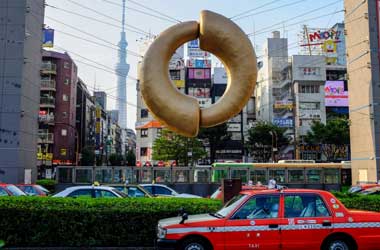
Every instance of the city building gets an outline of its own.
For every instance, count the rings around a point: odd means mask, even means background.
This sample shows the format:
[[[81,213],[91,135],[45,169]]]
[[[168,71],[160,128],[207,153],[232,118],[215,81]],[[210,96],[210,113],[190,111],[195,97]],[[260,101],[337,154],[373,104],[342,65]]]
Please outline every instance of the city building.
[[[112,111],[107,111],[107,125],[108,129],[107,134],[108,134],[106,146],[107,155],[108,159],[111,154],[116,154],[122,156],[122,146],[121,129],[117,122],[115,122],[114,118],[113,120],[111,115]]]
[[[289,63],[288,52],[288,42],[287,38],[281,38],[279,31],[274,31],[271,38],[268,37],[263,47],[264,54],[260,60],[259,67],[257,84],[255,89],[256,121],[262,121],[269,122],[286,129],[285,134],[290,140],[290,144],[277,149],[276,159],[294,159],[294,148],[293,144],[295,128],[294,127],[294,108],[293,85],[291,78],[291,64]]]
[[[2,79],[0,83],[1,92],[0,97],[0,182],[16,183],[33,182],[36,180],[37,172],[37,161],[36,157],[37,153],[37,127],[39,104],[41,57],[41,50],[42,44],[41,39],[44,20],[44,0],[2,0],[0,3],[0,38],[0,59],[1,63],[0,72]]]
[[[69,55],[65,53],[44,50],[42,58],[43,62],[41,69],[41,82],[40,101],[38,143],[38,151],[37,158],[40,158],[38,163],[39,169],[39,176],[42,177],[50,176],[53,165],[77,165],[79,158],[78,150],[79,136],[76,122],[77,86],[78,81],[77,72],[77,67]]]
[[[351,158],[352,178],[352,184],[359,182],[363,183],[380,181],[380,107],[379,98],[380,94],[379,49],[379,1],[367,1],[345,0],[345,31],[346,39],[347,61],[350,119]]]
[[[317,55],[313,56],[305,55],[296,55],[292,57],[292,79],[294,87],[295,115],[295,136],[297,148],[296,149],[296,159],[315,160],[322,160],[322,155],[320,151],[303,147],[304,142],[304,138],[311,129],[311,126],[315,120],[326,124],[325,92],[324,91],[326,79],[326,66],[325,57]]]
[[[96,110],[94,101],[84,82],[79,78],[77,85],[77,94],[76,117],[76,127],[78,132],[78,136],[79,140],[77,144],[78,148],[78,153],[81,157],[83,149],[87,148],[88,150],[93,151],[95,150],[95,112]],[[78,164],[82,165],[81,160]]]

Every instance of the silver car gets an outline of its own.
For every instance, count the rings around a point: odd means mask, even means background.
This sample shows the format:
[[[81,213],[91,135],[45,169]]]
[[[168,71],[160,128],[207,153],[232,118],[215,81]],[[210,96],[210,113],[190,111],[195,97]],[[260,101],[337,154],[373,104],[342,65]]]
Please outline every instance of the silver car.
[[[124,193],[119,191],[115,188],[104,186],[74,186],[72,187],[67,188],[64,190],[52,196],[55,197],[69,197],[78,198],[82,197],[93,198],[122,198],[129,197]]]
[[[203,197],[195,195],[184,193],[179,193],[169,187],[165,185],[159,184],[143,184],[139,185],[141,186],[150,193],[155,196],[163,196],[181,198],[201,198]]]

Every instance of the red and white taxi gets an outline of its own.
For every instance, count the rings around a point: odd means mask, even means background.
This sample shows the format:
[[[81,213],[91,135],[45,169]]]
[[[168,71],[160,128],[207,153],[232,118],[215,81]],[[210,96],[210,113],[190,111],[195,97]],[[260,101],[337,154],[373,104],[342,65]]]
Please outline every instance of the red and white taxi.
[[[259,191],[243,191],[229,202],[218,213],[189,216],[185,214],[181,217],[160,220],[158,224],[158,232],[157,249],[209,250],[242,250],[246,249],[289,250],[380,250],[380,213],[361,211],[352,211],[345,208],[342,203],[329,192],[318,190],[286,189],[282,190],[272,189]]]

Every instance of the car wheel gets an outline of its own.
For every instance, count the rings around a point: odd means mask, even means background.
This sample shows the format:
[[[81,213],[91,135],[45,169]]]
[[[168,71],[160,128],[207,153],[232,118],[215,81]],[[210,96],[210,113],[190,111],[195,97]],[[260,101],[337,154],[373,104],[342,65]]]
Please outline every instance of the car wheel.
[[[329,240],[322,249],[323,250],[353,250],[355,249],[351,242],[350,241],[343,238],[334,238],[330,240]]]
[[[189,240],[185,240],[182,244],[181,250],[208,250],[212,249],[208,246],[208,244],[203,241],[204,240],[198,239],[187,239]]]

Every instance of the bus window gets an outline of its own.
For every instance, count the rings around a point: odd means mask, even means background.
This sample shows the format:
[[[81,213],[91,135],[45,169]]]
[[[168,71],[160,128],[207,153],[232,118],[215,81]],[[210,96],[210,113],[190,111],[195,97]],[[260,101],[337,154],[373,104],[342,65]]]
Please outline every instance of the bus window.
[[[269,172],[269,179],[274,179],[278,184],[281,183],[285,183],[285,170],[280,170],[270,169]]]
[[[267,177],[267,170],[265,169],[256,170],[258,169],[254,170],[251,170],[250,173],[250,177],[254,182],[255,183],[259,182],[263,183],[267,183],[268,182]]]
[[[248,179],[247,174],[247,170],[239,170],[231,169],[231,178],[236,179],[234,178],[239,179],[243,180],[242,181],[242,183],[247,183]]]
[[[296,170],[288,170],[288,182],[291,183],[304,183],[304,170],[302,169],[298,169]]]
[[[310,169],[312,170],[307,170],[307,183],[321,183],[321,170],[315,169]]]
[[[324,172],[324,180],[325,184],[339,184],[339,170],[337,169],[325,169]]]

